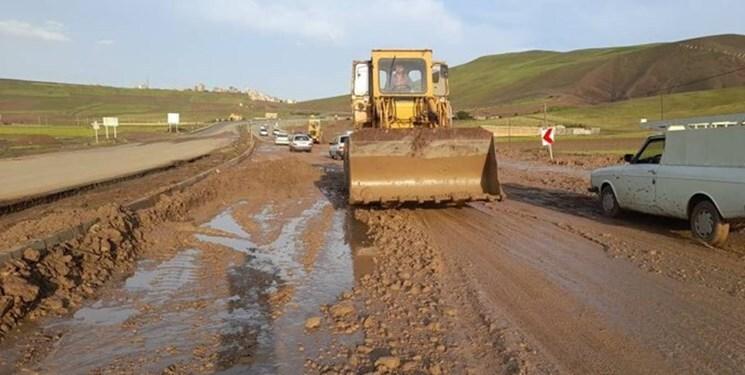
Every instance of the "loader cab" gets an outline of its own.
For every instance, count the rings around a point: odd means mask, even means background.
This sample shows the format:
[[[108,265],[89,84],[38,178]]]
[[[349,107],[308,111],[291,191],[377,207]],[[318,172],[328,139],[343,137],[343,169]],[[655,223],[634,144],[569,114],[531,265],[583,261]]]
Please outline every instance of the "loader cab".
[[[371,63],[372,93],[374,97],[427,97],[432,96],[432,50],[373,50]]]

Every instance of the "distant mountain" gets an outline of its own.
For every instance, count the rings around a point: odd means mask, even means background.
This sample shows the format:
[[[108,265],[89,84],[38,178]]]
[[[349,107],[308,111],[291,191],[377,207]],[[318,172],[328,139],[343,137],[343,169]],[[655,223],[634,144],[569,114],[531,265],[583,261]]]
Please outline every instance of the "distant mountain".
[[[674,42],[621,47],[589,49],[566,52],[544,51],[531,51],[484,56],[450,69],[451,99],[455,108],[487,113],[507,114],[536,112],[545,102],[554,107],[572,107],[614,102],[663,94],[741,86],[745,86],[745,35],[719,35]],[[307,105],[318,110],[348,110],[348,95],[315,100],[297,104],[301,106]]]

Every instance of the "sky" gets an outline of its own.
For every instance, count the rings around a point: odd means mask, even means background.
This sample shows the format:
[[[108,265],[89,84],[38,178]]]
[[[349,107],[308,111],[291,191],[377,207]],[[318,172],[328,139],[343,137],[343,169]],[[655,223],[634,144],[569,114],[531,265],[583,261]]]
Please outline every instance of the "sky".
[[[730,33],[745,34],[745,0],[673,1],[637,0],[593,0],[551,1],[511,0],[497,1],[475,0],[370,0],[366,1],[296,0],[87,0],[3,0],[0,4],[0,78],[9,78],[132,87],[149,81],[151,87],[183,89],[201,82],[208,86],[252,88],[278,97],[301,100],[342,94],[349,91],[352,60],[367,59],[372,48],[432,48],[437,59],[446,61],[452,66],[464,63],[483,55],[535,49],[564,51],[577,49],[682,40],[700,36]]]

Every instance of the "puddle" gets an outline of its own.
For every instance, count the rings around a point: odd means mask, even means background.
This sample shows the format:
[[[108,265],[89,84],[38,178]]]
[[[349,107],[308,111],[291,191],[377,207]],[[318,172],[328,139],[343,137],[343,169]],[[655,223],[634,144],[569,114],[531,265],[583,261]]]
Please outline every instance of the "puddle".
[[[324,245],[312,269],[307,272],[299,261],[304,250],[301,240],[301,236],[310,219],[318,215],[329,202],[320,201],[304,211],[297,217],[287,220],[283,225],[279,235],[275,241],[265,246],[257,246],[246,236],[236,238],[202,235],[196,235],[200,240],[227,246],[249,256],[245,264],[232,270],[233,276],[242,280],[251,280],[253,271],[272,276],[272,280],[261,282],[244,291],[234,302],[236,308],[227,315],[227,319],[240,322],[237,326],[254,330],[256,349],[252,352],[253,359],[250,364],[236,364],[224,369],[223,373],[232,374],[250,373],[254,374],[303,373],[305,358],[315,357],[317,348],[324,346],[333,339],[328,333],[318,332],[309,335],[305,333],[304,324],[307,317],[320,315],[320,305],[333,303],[339,294],[353,286],[354,279],[352,250],[345,231],[347,216],[345,211],[337,209],[332,218],[332,225],[326,236]],[[282,307],[282,314],[274,321],[261,314],[268,314],[273,307],[260,304],[261,295],[275,291],[282,287],[293,287],[292,298]],[[362,340],[361,333],[341,337],[344,341],[355,342]],[[267,214],[265,209],[256,216]],[[263,218],[253,217],[259,222]],[[298,350],[302,346],[305,351]]]
[[[306,269],[301,261],[305,251],[302,236],[310,221],[320,215],[329,202],[322,199],[297,216],[278,223],[269,205],[252,218],[267,225],[262,230],[271,230],[270,225],[282,225],[278,238],[267,245],[257,246],[233,216],[231,206],[203,225],[225,233],[231,237],[195,234],[198,240],[223,246],[243,254],[244,258],[229,266],[225,273],[214,275],[214,285],[203,279],[208,254],[206,249],[185,249],[160,264],[148,259],[138,262],[135,273],[123,282],[122,286],[109,292],[102,298],[81,308],[72,316],[47,320],[38,329],[44,334],[62,333],[61,337],[44,357],[27,370],[45,373],[75,374],[97,372],[156,373],[175,363],[199,364],[197,352],[212,353],[207,361],[216,365],[206,371],[230,374],[303,374],[305,359],[317,357],[319,347],[328,347],[335,342],[351,345],[362,340],[362,332],[349,335],[331,335],[325,326],[311,334],[305,334],[304,323],[308,317],[321,315],[320,306],[336,302],[338,295],[352,287],[356,279],[371,269],[372,259],[353,255],[367,247],[366,228],[353,220],[345,210],[336,210],[320,251],[312,268]],[[287,301],[271,304],[268,295],[289,290]]]
[[[116,305],[112,306],[102,306],[104,305],[103,301],[98,301],[90,306],[81,308],[74,314],[73,319],[82,324],[91,325],[109,325],[122,323],[135,314],[137,310],[131,307],[121,306]]]
[[[140,261],[134,274],[125,281],[123,286],[114,293],[81,308],[70,318],[57,318],[46,323],[39,329],[64,333],[49,355],[34,366],[33,370],[45,373],[56,373],[73,374],[88,373],[116,362],[120,358],[143,358],[139,368],[145,371],[153,371],[169,365],[179,355],[163,357],[156,354],[167,347],[180,348],[185,353],[191,349],[190,337],[194,334],[194,317],[191,312],[168,310],[151,313],[152,306],[167,303],[171,304],[192,299],[190,293],[185,293],[195,281],[195,273],[201,251],[197,249],[185,249],[172,258],[157,265],[150,261]]]
[[[353,266],[354,278],[358,281],[365,275],[372,273],[375,267],[374,259],[374,249],[372,246],[372,242],[367,235],[369,227],[364,223],[354,219],[353,215],[350,211],[347,216],[346,221],[346,229],[347,241],[351,248],[353,256]]]
[[[247,238],[249,235],[234,218],[232,214],[233,209],[231,208],[222,212],[213,218],[203,226],[213,229],[218,229],[235,235],[239,237]],[[244,204],[244,202],[240,202],[236,205]]]

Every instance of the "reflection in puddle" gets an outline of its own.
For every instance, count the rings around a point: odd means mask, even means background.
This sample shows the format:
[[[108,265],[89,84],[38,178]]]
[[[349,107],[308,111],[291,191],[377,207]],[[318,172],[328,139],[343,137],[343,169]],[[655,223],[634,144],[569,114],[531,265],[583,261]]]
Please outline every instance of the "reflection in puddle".
[[[303,250],[301,236],[310,219],[318,215],[329,202],[321,201],[304,211],[300,215],[285,222],[277,239],[269,245],[256,247],[246,235],[239,239],[215,236],[197,235],[200,240],[230,247],[249,256],[245,265],[233,268],[233,282],[239,283],[256,278],[256,272],[260,275],[271,275],[271,280],[255,280],[249,289],[235,288],[243,293],[236,301],[228,317],[244,330],[254,330],[254,335],[249,337],[257,344],[250,364],[237,363],[226,369],[224,373],[253,373],[264,374],[285,373],[302,373],[305,358],[317,356],[317,348],[325,346],[332,337],[321,331],[308,336],[304,330],[304,322],[309,316],[318,315],[321,305],[333,303],[341,292],[352,287],[354,282],[351,249],[345,239],[345,211],[339,210],[334,213],[331,227],[325,238],[325,245],[311,271],[307,272],[299,261]],[[294,292],[277,319],[272,321],[269,315],[273,307],[260,303],[261,296],[277,291],[280,286],[291,286]],[[360,341],[362,336],[358,334],[347,336],[346,341]],[[306,349],[303,353],[297,349],[301,346]],[[259,215],[267,213],[265,208]]]
[[[233,234],[239,237],[247,238],[249,235],[234,218],[232,215],[232,208],[229,208],[216,216],[204,225],[203,226],[213,229],[218,229],[223,231],[229,233]],[[240,201],[239,205],[244,203]]]
[[[74,314],[73,318],[78,322],[82,324],[93,325],[106,325],[119,324],[125,321],[136,313],[138,311],[131,307],[126,307],[118,305],[107,307],[103,305],[103,301],[98,301],[91,306],[81,308]]]

